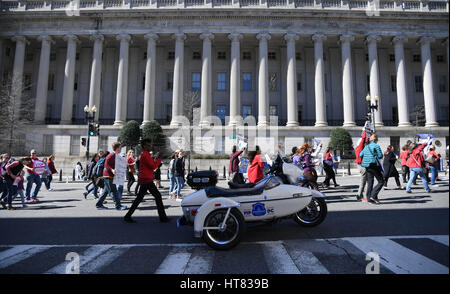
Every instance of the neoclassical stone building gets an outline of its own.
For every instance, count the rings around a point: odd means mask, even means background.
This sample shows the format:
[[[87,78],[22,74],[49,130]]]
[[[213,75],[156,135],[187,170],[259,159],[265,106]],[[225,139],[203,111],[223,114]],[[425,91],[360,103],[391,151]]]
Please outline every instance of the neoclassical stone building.
[[[186,107],[194,108],[194,128],[223,130],[222,138],[214,141],[218,150],[226,151],[230,144],[226,132],[242,124],[242,118],[254,117],[257,128],[279,126],[276,143],[282,143],[287,150],[315,137],[327,142],[330,131],[338,126],[347,128],[357,141],[368,112],[367,96],[379,105],[374,117],[382,144],[401,145],[417,133],[430,132],[441,140],[443,149],[448,145],[449,85],[448,0],[184,0],[0,0],[0,78],[4,80],[10,75],[21,78],[28,95],[33,97],[34,121],[24,143],[42,153],[82,156],[86,150],[80,144],[80,139],[86,136],[85,105],[99,109],[95,115],[101,126],[101,136],[91,138],[91,149],[108,148],[117,137],[121,125],[130,120],[141,122],[157,119],[169,136],[180,127]],[[221,125],[211,126],[210,116],[217,116]],[[270,120],[271,115],[278,118],[276,122]]]

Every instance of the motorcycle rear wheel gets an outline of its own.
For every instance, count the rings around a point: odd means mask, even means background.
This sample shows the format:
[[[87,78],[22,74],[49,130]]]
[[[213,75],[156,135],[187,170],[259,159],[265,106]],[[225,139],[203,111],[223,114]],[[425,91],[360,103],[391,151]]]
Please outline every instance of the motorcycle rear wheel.
[[[318,225],[323,222],[327,214],[327,204],[323,198],[312,198],[312,199],[308,206],[294,214],[293,218],[295,222],[297,222],[300,226],[309,227],[313,227]]]
[[[234,247],[239,243],[245,229],[245,223],[243,215],[237,209],[233,208],[231,210],[227,220],[225,229],[223,231],[216,229],[208,229],[204,230],[203,235],[203,240],[212,248],[218,250],[225,250],[230,249]],[[220,209],[212,211],[206,218],[204,225],[206,227],[219,227],[222,223],[226,215],[227,209]]]

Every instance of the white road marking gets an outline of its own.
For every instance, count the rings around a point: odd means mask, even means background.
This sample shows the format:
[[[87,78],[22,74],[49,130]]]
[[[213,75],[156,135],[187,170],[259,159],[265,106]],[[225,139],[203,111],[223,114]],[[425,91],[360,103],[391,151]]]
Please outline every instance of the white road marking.
[[[207,249],[196,248],[193,253],[185,269],[184,274],[207,274],[211,273],[215,255],[215,251],[211,249],[207,248]]]
[[[173,248],[166,257],[155,272],[155,274],[183,274],[184,271],[191,256],[191,252],[188,252],[187,248],[177,247],[179,248]]]
[[[113,246],[112,248],[108,249],[105,253],[100,255],[96,257],[92,260],[84,264],[85,265],[79,269],[83,273],[96,273],[100,271],[100,270],[111,263],[124,253],[129,249],[133,247],[129,246]]]
[[[272,275],[273,274],[300,274],[299,270],[281,242],[277,243],[272,243],[263,245],[263,250],[267,264]]]
[[[379,254],[380,258],[380,263],[393,272],[399,274],[448,274],[449,270],[448,268],[395,242],[385,237],[366,237],[362,238],[342,238],[345,240],[350,242],[365,253],[372,252]]]
[[[32,256],[49,248],[48,246],[31,245],[19,245],[4,251],[0,253],[0,269],[5,268],[28,258]]]
[[[329,274],[329,272],[317,258],[312,252],[297,249],[293,249],[288,251],[289,252],[294,262],[302,274]]]
[[[428,237],[428,238],[445,245],[448,246],[449,246],[449,236],[447,235],[442,235],[440,236],[434,236]]]
[[[82,271],[83,267],[92,260],[103,254],[113,246],[114,245],[94,245],[85,250],[84,254],[80,254],[80,261],[79,268],[80,266],[80,271]],[[66,272],[66,267],[69,262],[70,261],[66,261],[50,269],[45,273],[49,274],[65,274]]]

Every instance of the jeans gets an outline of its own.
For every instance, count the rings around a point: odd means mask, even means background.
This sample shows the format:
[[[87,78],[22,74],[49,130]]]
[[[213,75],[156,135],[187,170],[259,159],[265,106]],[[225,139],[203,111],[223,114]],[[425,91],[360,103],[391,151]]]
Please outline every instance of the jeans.
[[[117,188],[118,192],[118,196],[120,200],[122,199],[124,187],[123,185],[119,185]]]
[[[26,199],[29,200],[30,200],[30,195],[33,183],[37,184],[36,185],[32,195],[32,198],[36,199],[39,191],[41,187],[42,183],[41,178],[39,175],[28,173],[25,177],[27,182],[26,191]]]
[[[130,190],[132,186],[135,181],[135,179],[134,174],[128,171],[127,172],[127,181],[128,181],[127,185],[127,189],[128,193],[132,192]]]
[[[417,176],[420,176],[421,179],[425,189],[428,192],[430,192],[430,188],[429,188],[425,174],[423,172],[422,168],[418,167],[420,168],[410,168],[410,171],[411,175],[407,185],[406,190],[407,192],[411,192],[411,187],[412,183],[416,180]]]
[[[406,184],[410,177],[410,170],[408,166],[404,165],[403,167],[402,165],[402,174],[403,182]]]
[[[376,164],[371,164],[370,166],[366,168],[367,172],[367,192],[366,197],[369,198],[367,199],[372,198],[376,200],[378,199],[378,195],[382,188],[384,184],[384,181],[382,172],[381,168],[375,165]],[[374,183],[374,179],[375,177],[378,182],[378,184],[374,187],[373,188]]]
[[[435,183],[435,181],[437,177],[438,171],[438,167],[434,165],[430,165],[429,168],[429,169],[431,172],[431,185],[434,185]]]
[[[175,176],[176,184],[177,185],[176,190],[176,194],[179,198],[181,194],[181,190],[184,186],[184,178],[181,176]]]
[[[325,186],[329,186],[330,184],[330,182],[332,179],[335,185],[337,184],[336,182],[335,173],[332,167],[330,166],[324,165],[324,170],[326,174],[326,175],[325,179],[323,183]]]
[[[89,193],[93,192],[93,194],[97,199],[98,195],[97,197],[98,191],[98,187],[93,181],[88,185],[85,187],[88,188],[92,183],[93,187],[88,189],[87,190],[88,195]]]
[[[2,193],[1,198],[2,200],[7,198],[8,196],[8,186],[6,180],[7,179],[0,179],[0,193]]]
[[[160,193],[153,182],[149,182],[151,183],[144,184],[140,184],[139,187],[139,191],[133,203],[125,216],[125,218],[131,218],[132,215],[144,197],[148,190],[153,196],[154,196],[157,207],[158,213],[160,220],[162,219],[166,219],[167,217],[164,208],[161,194]]]
[[[11,206],[13,200],[17,194],[18,192],[18,186],[14,186],[13,184],[13,180],[9,178],[6,178],[6,182],[8,191],[7,196],[7,202],[8,206]]]
[[[169,194],[173,192],[174,190],[175,192],[176,186],[176,181],[175,177],[173,173],[169,173],[170,186],[169,187]]]
[[[104,188],[103,192],[99,198],[99,199],[96,204],[96,207],[100,207],[103,206],[103,203],[106,197],[110,192],[112,195],[113,201],[114,199],[116,209],[117,209],[121,208],[121,204],[118,193],[117,188],[115,184],[113,184],[113,179],[111,178],[104,178]]]
[[[51,187],[50,185],[52,180],[53,180],[53,176],[51,174],[47,176],[46,179],[45,184],[48,191]]]
[[[367,183],[367,173],[366,168],[358,164],[358,166],[360,174],[360,183],[358,191],[358,196],[359,198],[363,198],[364,194],[365,187]]]

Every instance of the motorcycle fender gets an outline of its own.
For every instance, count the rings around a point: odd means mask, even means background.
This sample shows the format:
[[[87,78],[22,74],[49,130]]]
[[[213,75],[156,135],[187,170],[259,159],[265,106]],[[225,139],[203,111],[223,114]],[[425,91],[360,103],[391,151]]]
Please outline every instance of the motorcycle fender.
[[[314,190],[310,190],[312,191],[312,197],[315,198],[325,198],[326,196],[318,191]]]
[[[223,197],[213,198],[202,204],[198,210],[196,215],[194,219],[194,237],[201,238],[203,231],[204,223],[206,218],[209,213],[217,209],[232,208],[240,206],[240,203],[237,202],[228,198]]]

